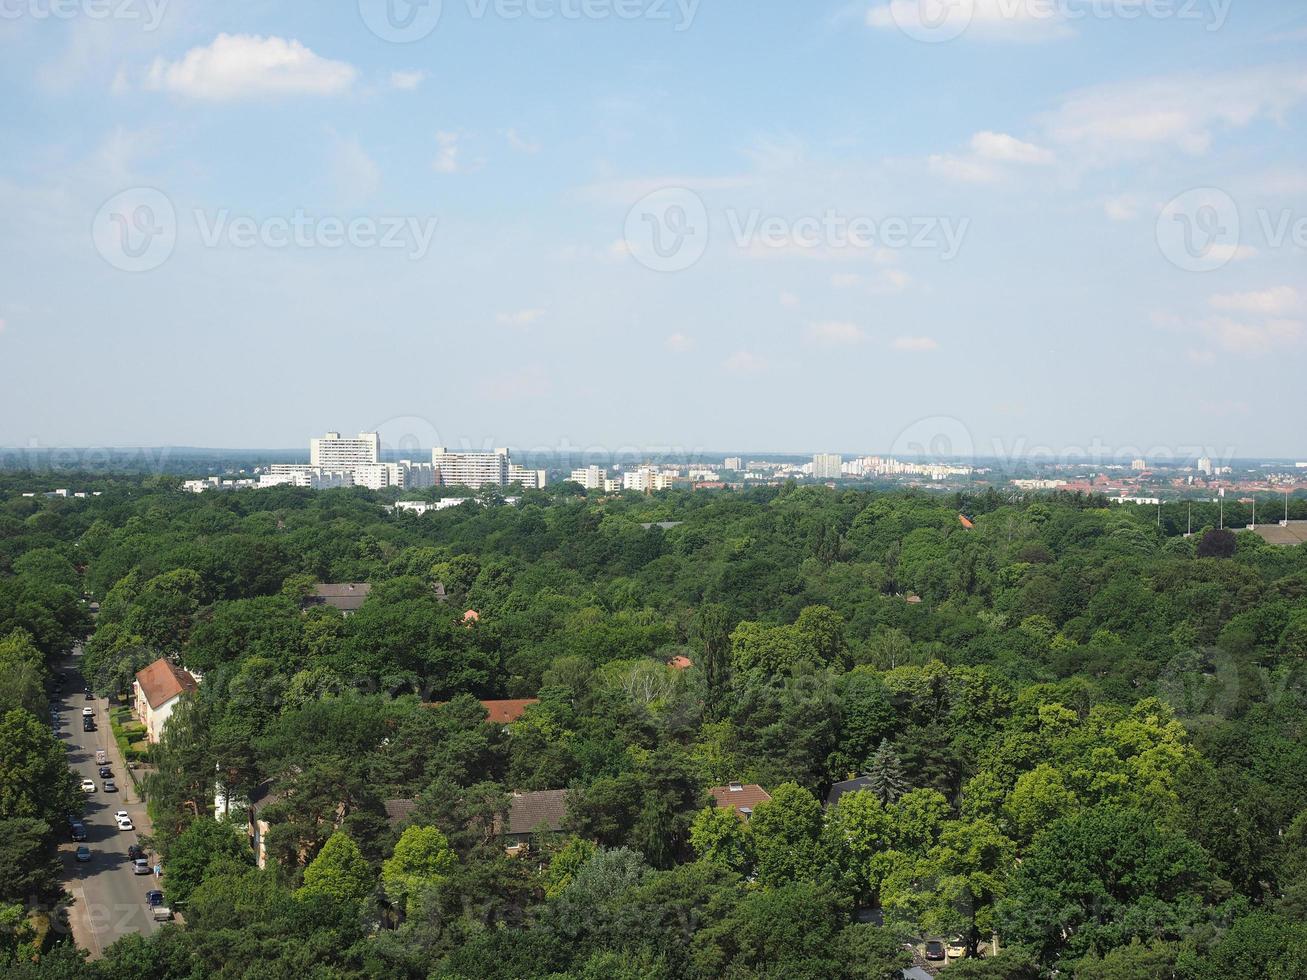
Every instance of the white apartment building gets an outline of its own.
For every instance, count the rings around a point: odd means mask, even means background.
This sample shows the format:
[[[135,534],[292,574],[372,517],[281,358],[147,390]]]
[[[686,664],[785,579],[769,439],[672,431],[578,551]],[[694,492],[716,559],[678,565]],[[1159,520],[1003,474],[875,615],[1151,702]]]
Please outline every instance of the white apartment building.
[[[843,461],[842,456],[835,454],[817,454],[813,456],[812,467],[812,478],[817,479],[838,479],[843,475],[842,470]]]
[[[1207,457],[1202,457],[1197,462],[1197,472],[1207,475],[1212,475],[1213,471],[1213,464],[1211,459]]]
[[[379,433],[360,433],[357,438],[345,439],[337,432],[328,432],[325,437],[312,439],[310,446],[310,466],[329,470],[346,470],[361,465],[379,462],[381,446]]]
[[[627,490],[635,490],[639,492],[649,492],[665,490],[673,487],[676,477],[675,473],[660,472],[653,467],[646,466],[624,473],[622,479],[622,489]]]
[[[581,485],[586,490],[594,490],[603,489],[608,481],[607,473],[603,468],[595,465],[573,470],[570,475],[570,480]]]
[[[527,469],[510,463],[508,471],[508,484],[518,483],[525,489],[542,489],[548,484],[548,474],[546,470]]]
[[[744,462],[742,458],[738,457],[729,457],[724,460],[724,468],[729,471],[740,472],[744,471]]]
[[[509,482],[509,471],[511,463],[508,448],[497,449],[491,453],[454,453],[441,446],[432,451],[432,463],[436,472],[437,486],[464,486],[475,489],[485,486],[506,486]]]
[[[266,473],[259,476],[258,488],[265,488],[286,485],[316,490],[346,487],[351,487],[355,485],[353,470],[332,470],[296,464],[273,464]]]
[[[416,463],[407,460],[396,463],[387,463],[381,462],[356,465],[353,470],[355,484],[373,490],[378,490],[390,487],[405,489],[417,489],[435,486],[436,472],[434,465],[429,463]]]

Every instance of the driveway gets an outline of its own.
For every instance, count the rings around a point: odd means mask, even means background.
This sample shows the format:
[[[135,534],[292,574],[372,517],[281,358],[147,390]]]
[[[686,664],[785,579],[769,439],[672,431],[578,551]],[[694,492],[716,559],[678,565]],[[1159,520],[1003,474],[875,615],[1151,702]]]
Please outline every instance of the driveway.
[[[151,933],[160,927],[152,918],[145,896],[148,890],[162,887],[155,875],[133,875],[127,853],[128,845],[138,843],[138,833],[152,833],[143,799],[136,791],[111,733],[106,699],[84,700],[84,682],[79,669],[81,651],[79,647],[61,668],[68,677],[63,692],[55,702],[62,720],[60,738],[69,746],[68,761],[79,779],[91,778],[96,783],[96,791],[88,794],[84,823],[92,859],[87,864],[74,861],[76,846],[65,829],[66,842],[60,846],[64,886],[74,900],[68,916],[75,942],[97,959],[115,940],[130,933]],[[104,792],[96,761],[96,750],[105,750],[118,792]],[[127,810],[137,831],[118,831],[113,815],[118,808]],[[81,719],[84,706],[93,708],[97,731],[84,733]]]

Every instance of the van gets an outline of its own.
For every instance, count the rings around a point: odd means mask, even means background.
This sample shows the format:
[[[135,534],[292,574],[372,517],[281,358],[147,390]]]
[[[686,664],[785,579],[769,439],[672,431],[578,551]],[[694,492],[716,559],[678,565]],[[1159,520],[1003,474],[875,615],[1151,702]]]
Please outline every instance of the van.
[[[94,709],[90,707],[84,707],[82,711],[83,718],[88,718],[94,716]]]
[[[103,765],[107,764],[107,755],[104,749],[95,751],[96,765]]]
[[[164,922],[172,920],[173,916],[171,909],[165,906],[155,906],[150,911],[155,922]]]

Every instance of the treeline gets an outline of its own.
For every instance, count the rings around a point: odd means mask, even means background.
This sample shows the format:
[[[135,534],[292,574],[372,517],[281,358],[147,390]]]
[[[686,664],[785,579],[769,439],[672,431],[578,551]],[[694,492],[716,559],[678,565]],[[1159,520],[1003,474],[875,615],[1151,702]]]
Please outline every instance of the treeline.
[[[81,591],[100,603],[85,667],[102,693],[124,693],[138,668],[165,655],[203,676],[199,692],[170,721],[148,788],[170,903],[184,907],[187,926],[120,943],[93,965],[59,944],[28,943],[13,975],[136,977],[890,977],[913,959],[903,944],[943,936],[992,955],[949,965],[953,977],[1307,977],[1307,713],[1301,674],[1307,654],[1307,552],[1204,526],[1190,539],[1152,510],[1064,496],[1027,500],[791,487],[585,500],[566,486],[423,516],[394,513],[367,491],[185,494],[126,480],[91,501],[0,498],[0,631],[44,663],[87,628]],[[501,831],[512,793],[568,789],[563,826],[535,835],[528,856],[509,856]],[[227,800],[252,800],[265,824],[266,868],[255,868],[244,822],[211,819],[217,788]],[[354,616],[302,602],[315,582],[370,582],[372,593]],[[771,795],[745,820],[712,805],[709,788],[756,783]],[[489,724],[479,699],[536,698],[519,721]],[[857,775],[868,779],[826,807],[832,786]]]

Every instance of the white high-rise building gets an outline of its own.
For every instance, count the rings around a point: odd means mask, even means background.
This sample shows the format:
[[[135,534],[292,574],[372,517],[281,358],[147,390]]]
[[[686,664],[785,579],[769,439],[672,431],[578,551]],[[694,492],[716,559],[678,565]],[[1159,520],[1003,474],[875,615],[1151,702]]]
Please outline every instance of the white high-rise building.
[[[356,465],[353,469],[355,484],[369,489],[376,490],[392,487],[403,489],[416,489],[435,486],[435,466],[429,463],[416,463],[406,460],[395,463],[380,462]]]
[[[1207,475],[1211,475],[1213,472],[1213,467],[1212,460],[1206,456],[1197,460],[1197,468],[1198,472]]]
[[[509,484],[509,470],[511,463],[508,449],[498,449],[491,453],[454,453],[441,446],[432,451],[432,463],[435,468],[438,486],[465,486],[474,489],[489,485],[504,487]]]
[[[813,456],[812,467],[812,475],[814,479],[839,479],[842,475],[843,457],[837,454],[817,454]]]
[[[347,470],[361,465],[378,463],[380,458],[380,433],[360,433],[357,438],[343,439],[339,432],[328,432],[325,437],[312,439],[310,447],[310,466],[330,470]]]
[[[641,492],[649,492],[670,489],[674,486],[676,474],[660,472],[653,467],[646,466],[624,473],[622,479],[622,489],[627,490],[635,490]]]
[[[510,463],[508,471],[508,484],[518,483],[525,489],[542,489],[548,484],[548,474],[546,470],[527,469]]]
[[[570,475],[570,480],[579,484],[586,490],[596,490],[603,489],[608,481],[607,473],[603,468],[595,465],[573,470]]]
[[[1135,458],[1131,464],[1131,469],[1136,472],[1144,472],[1148,468],[1146,460],[1142,458]]]
[[[744,469],[743,459],[739,457],[729,457],[724,460],[724,468],[729,471],[742,472]]]

